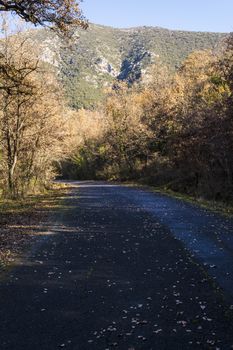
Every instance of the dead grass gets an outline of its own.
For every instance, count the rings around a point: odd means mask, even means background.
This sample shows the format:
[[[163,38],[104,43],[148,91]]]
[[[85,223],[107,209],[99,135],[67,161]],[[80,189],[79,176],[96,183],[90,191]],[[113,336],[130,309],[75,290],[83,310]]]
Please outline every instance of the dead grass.
[[[56,184],[49,190],[42,194],[30,195],[24,200],[0,200],[0,269],[3,270],[9,266],[13,262],[14,262],[18,255],[28,248],[33,241],[43,224],[44,226],[48,221],[48,219],[54,210],[58,209],[62,204],[62,198],[66,193],[67,190],[65,186],[61,186]]]

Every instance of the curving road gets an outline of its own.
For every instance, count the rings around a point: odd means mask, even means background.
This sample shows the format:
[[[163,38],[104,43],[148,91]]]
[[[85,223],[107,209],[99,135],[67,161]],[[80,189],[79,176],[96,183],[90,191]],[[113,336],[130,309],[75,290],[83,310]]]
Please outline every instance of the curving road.
[[[233,221],[181,201],[140,189],[97,182],[73,182],[73,188],[64,200],[64,206],[51,220],[51,229],[40,238],[29,256],[21,261],[0,284],[0,350],[50,350],[62,348],[76,350],[138,349],[169,350],[204,349],[233,349],[233,240]]]

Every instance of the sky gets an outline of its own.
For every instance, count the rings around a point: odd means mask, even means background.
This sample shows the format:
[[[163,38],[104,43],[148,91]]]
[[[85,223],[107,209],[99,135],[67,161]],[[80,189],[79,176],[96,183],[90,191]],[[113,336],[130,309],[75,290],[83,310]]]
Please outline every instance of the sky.
[[[139,26],[157,26],[172,29],[176,29],[198,31],[225,32],[233,32],[233,0],[83,0],[81,7],[86,18],[93,23],[123,28]]]

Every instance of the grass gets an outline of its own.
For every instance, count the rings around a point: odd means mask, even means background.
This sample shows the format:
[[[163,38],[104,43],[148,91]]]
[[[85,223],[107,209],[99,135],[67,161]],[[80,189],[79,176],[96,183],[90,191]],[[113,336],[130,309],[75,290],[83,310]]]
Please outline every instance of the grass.
[[[4,213],[7,214],[9,213],[13,214],[28,213],[34,210],[38,206],[45,206],[49,208],[50,206],[54,207],[54,205],[60,205],[56,201],[60,196],[60,192],[66,190],[66,186],[62,184],[53,184],[50,189],[43,190],[43,193],[38,193],[32,194],[23,199],[14,200],[8,199],[4,199],[0,198],[0,214]]]
[[[202,208],[210,210],[216,213],[222,214],[225,216],[229,217],[233,217],[233,203],[227,204],[223,202],[217,202],[212,200],[208,200],[201,198],[197,198],[189,195],[176,192],[166,188],[161,187],[163,188],[153,188],[154,191],[159,193],[166,194],[173,197],[199,206]]]
[[[0,268],[1,272],[10,268],[10,267],[25,250],[28,250],[33,238],[40,231],[41,223],[47,223],[50,214],[55,210],[63,207],[62,199],[66,192],[66,187],[59,184],[53,184],[53,186],[48,190],[41,194],[33,194],[22,200],[6,200],[0,199]]]

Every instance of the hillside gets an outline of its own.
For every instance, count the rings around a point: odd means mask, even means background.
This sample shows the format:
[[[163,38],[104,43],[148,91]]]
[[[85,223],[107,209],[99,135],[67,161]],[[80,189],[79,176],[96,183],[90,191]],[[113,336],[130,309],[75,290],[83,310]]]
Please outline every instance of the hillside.
[[[126,29],[119,29],[92,24],[91,23],[89,29],[85,31],[80,29],[77,32],[78,39],[72,49],[66,48],[50,33],[44,30],[34,31],[34,39],[38,40],[43,49],[42,53],[43,59],[59,67],[60,75],[66,89],[67,96],[72,107],[78,108],[83,107],[92,107],[101,99],[102,93],[102,89],[107,86],[115,79],[126,79],[131,82],[140,79],[150,65],[159,61],[164,63],[172,69],[176,69],[190,52],[196,50],[211,49],[216,47],[225,35],[218,33],[175,31],[165,29],[157,27],[142,27]]]

